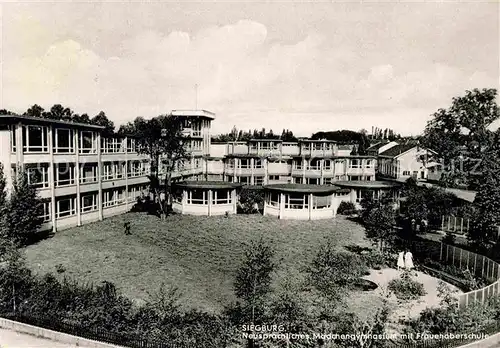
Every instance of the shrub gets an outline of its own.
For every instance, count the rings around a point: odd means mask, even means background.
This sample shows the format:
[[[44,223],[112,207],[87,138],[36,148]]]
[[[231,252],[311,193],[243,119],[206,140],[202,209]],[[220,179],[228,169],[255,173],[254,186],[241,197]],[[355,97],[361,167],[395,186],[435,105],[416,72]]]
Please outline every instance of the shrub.
[[[426,292],[422,284],[414,280],[410,277],[409,273],[405,272],[400,276],[402,277],[391,280],[388,285],[388,289],[394,293],[398,299],[403,300],[413,300],[417,299],[422,296],[426,295]]]
[[[344,215],[350,215],[356,212],[356,208],[354,204],[351,202],[342,201],[339,205],[337,209],[337,214]]]
[[[264,195],[263,191],[255,188],[243,188],[239,195],[239,205],[238,209],[240,213],[249,214],[253,214],[259,212],[260,207],[263,207],[264,201]]]
[[[456,243],[456,237],[453,233],[449,232],[447,232],[445,236],[442,238],[442,242],[446,244],[453,245]]]

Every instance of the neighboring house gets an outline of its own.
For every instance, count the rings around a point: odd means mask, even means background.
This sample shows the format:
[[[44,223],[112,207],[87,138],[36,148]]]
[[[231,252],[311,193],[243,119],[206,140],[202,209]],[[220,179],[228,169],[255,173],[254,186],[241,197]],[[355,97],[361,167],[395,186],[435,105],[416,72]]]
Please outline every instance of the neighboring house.
[[[436,154],[435,152],[419,146],[415,144],[398,144],[380,153],[378,157],[377,173],[380,177],[384,177],[404,181],[409,178],[412,177],[418,180],[426,180],[428,176],[427,160],[432,156]]]
[[[389,142],[385,141],[383,141],[370,146],[366,151],[368,156],[369,155],[376,156],[389,149],[394,146],[398,145],[398,143],[393,141]]]

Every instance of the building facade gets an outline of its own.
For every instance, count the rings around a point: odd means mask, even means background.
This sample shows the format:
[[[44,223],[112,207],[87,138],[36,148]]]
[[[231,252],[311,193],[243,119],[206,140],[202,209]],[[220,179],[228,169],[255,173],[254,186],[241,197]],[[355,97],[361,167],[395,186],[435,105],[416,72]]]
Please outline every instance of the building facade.
[[[380,177],[385,178],[395,179],[400,181],[404,181],[411,177],[417,180],[427,180],[429,172],[427,163],[428,159],[436,154],[432,151],[413,144],[398,144],[380,153],[378,157],[377,169],[377,173]]]
[[[92,125],[15,115],[0,115],[0,161],[3,165],[8,187],[12,186],[18,167],[28,172],[30,182],[38,188],[40,196],[44,199],[44,229],[55,230],[84,224],[128,211],[140,196],[148,193],[150,168],[149,157],[137,152],[136,141],[133,137],[119,136],[105,136],[102,127]],[[177,162],[172,178],[176,182],[195,181],[226,182],[241,185],[297,184],[302,185],[330,185],[340,181],[374,182],[377,156],[351,156],[352,145],[338,145],[333,141],[302,139],[296,142],[284,142],[280,140],[254,139],[247,142],[235,142],[219,144],[211,144],[211,123],[215,118],[215,114],[205,110],[173,110],[171,115],[183,118],[183,133],[190,158]],[[167,163],[162,161],[159,170],[160,178],[164,178],[167,170]]]

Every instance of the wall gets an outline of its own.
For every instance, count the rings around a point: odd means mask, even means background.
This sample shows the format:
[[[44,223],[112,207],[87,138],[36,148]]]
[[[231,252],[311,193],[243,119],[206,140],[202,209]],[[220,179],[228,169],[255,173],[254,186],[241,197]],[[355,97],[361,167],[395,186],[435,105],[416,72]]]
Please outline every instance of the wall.
[[[77,346],[97,348],[120,348],[120,346],[113,345],[96,341],[83,338],[62,333],[59,332],[41,328],[34,326],[2,318],[0,318],[0,327],[11,330],[17,332],[31,335],[48,339],[54,341],[67,344],[71,346]]]
[[[418,179],[424,179],[427,178],[427,174],[428,170],[424,165],[419,159],[419,155],[425,155],[427,152],[427,150],[422,148],[418,149],[418,151],[416,147],[403,154],[398,157],[400,166],[399,178],[404,178],[404,179],[408,178],[413,175],[414,170],[418,173]],[[403,171],[410,171],[409,175],[403,175]],[[422,178],[421,173],[425,176]]]

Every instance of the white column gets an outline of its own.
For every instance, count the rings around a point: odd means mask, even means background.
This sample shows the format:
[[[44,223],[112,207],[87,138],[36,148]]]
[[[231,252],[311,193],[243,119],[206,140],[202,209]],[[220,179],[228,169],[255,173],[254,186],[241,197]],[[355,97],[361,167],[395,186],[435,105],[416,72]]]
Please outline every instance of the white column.
[[[338,206],[336,204],[338,200],[338,197],[336,197],[336,193],[332,193],[331,198],[331,205],[333,212],[333,217],[336,217],[337,209]]]
[[[207,194],[208,202],[208,216],[211,216],[212,208],[212,190],[208,190]]]
[[[75,153],[75,172],[76,194],[76,206],[77,222],[77,226],[81,225],[81,204],[80,181],[80,177],[79,144],[79,130],[75,130],[74,133],[74,137],[75,147],[74,145]]]
[[[313,206],[313,195],[311,192],[309,195],[308,210],[309,214],[308,214],[309,216],[309,220],[312,220]]]
[[[265,192],[264,197],[264,202],[263,215],[266,216],[267,210],[267,206],[269,202],[270,198],[269,200],[270,193],[269,192]]]
[[[302,183],[305,184],[306,182],[306,174],[305,176],[307,164],[307,161],[303,156],[302,161]]]
[[[324,168],[324,161],[326,160],[322,159],[320,161],[320,185],[323,185],[324,183],[324,176],[323,172]],[[324,143],[323,146],[324,147]],[[324,152],[324,148],[323,149]]]
[[[17,148],[16,155],[17,159],[16,168],[17,170],[17,166],[25,164],[24,163],[24,150],[23,135],[22,137],[23,131],[23,127],[21,123],[18,123],[16,127],[16,150]],[[52,140],[48,133],[48,137],[51,141]],[[49,130],[50,131],[52,127],[48,126]]]
[[[55,195],[55,178],[56,176],[54,160],[54,149],[53,138],[52,134],[54,131],[53,126],[49,126],[47,136],[48,137],[47,142],[49,153],[50,161],[48,171],[49,184],[51,195],[51,210],[52,232],[56,232],[57,228],[56,211],[57,209]]]
[[[279,197],[279,218],[282,219],[284,214],[285,206],[285,195],[284,193],[280,193]]]
[[[250,166],[250,171],[251,175],[250,180],[250,185],[254,185],[255,180],[254,177],[254,168],[255,160],[254,158],[250,158],[249,162]]]
[[[233,188],[231,192],[231,196],[233,209],[233,213],[236,214],[237,214],[237,198],[236,189]],[[265,208],[265,203],[264,206]]]
[[[99,220],[103,220],[103,200],[102,195],[103,197],[102,182],[103,168],[102,159],[101,138],[101,133],[97,133],[97,147],[98,163],[98,167],[97,171],[98,175],[98,198],[99,216]]]
[[[11,145],[11,132],[8,128],[0,131],[0,163],[2,164],[5,178],[6,180],[6,192],[8,196],[12,188],[13,182],[11,164],[11,154],[12,150]]]

